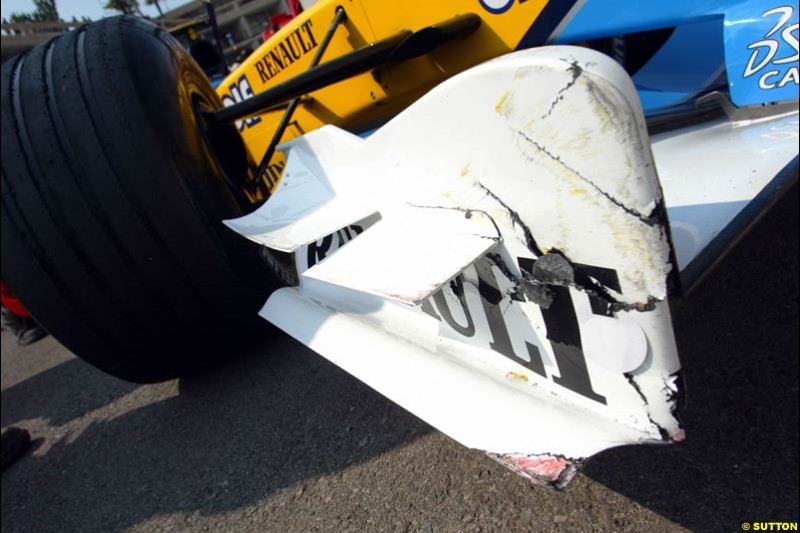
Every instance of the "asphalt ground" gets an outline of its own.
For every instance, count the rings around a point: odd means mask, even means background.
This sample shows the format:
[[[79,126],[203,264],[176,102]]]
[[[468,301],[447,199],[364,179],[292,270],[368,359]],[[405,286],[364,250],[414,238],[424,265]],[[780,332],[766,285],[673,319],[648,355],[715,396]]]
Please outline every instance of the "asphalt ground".
[[[2,474],[2,532],[311,531],[632,531],[743,531],[742,522],[798,521],[798,190],[796,186],[690,297],[673,305],[676,334],[685,371],[686,401],[682,411],[688,439],[680,445],[624,447],[597,455],[566,491],[559,492],[531,485],[478,452],[464,448],[284,335],[233,358],[234,362],[207,375],[147,386],[133,385],[105,375],[77,359],[51,338],[21,349],[7,332],[2,333],[2,426],[16,425],[29,429],[35,440],[33,450]]]

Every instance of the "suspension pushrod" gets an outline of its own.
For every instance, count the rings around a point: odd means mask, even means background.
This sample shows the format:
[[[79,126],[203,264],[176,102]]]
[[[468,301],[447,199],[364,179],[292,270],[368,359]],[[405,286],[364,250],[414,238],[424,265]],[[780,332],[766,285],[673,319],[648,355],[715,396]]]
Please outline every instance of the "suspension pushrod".
[[[253,177],[255,180],[259,180],[265,171],[275,152],[276,147],[280,141],[296,109],[299,102],[299,97],[295,97],[290,102],[282,117],[262,158]],[[334,17],[315,54],[309,66],[309,71],[318,65],[328,46],[338,26],[346,21],[346,13],[343,7],[337,7],[335,13]]]

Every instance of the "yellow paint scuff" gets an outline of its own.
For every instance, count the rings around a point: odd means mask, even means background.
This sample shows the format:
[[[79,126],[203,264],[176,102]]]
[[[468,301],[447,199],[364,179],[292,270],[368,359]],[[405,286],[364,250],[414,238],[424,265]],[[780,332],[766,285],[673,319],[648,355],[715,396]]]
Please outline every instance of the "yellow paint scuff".
[[[505,376],[509,379],[513,381],[519,381],[528,382],[529,380],[528,376],[526,374],[518,372],[512,371]]]

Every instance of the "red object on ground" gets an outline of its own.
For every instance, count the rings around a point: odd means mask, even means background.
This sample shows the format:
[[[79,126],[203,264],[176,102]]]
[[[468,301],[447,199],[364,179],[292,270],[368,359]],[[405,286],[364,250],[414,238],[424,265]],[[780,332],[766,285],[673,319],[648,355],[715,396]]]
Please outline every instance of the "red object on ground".
[[[26,318],[32,316],[13,293],[4,280],[0,280],[0,304],[14,314],[22,318]]]

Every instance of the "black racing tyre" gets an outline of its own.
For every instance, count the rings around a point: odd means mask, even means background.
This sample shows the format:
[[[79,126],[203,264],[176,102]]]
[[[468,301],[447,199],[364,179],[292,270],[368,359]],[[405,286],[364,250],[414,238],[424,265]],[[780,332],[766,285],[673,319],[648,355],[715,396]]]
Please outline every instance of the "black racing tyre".
[[[155,382],[189,373],[231,354],[237,345],[268,326],[256,316],[268,292],[280,284],[267,271],[256,246],[224,227],[221,220],[241,216],[241,209],[226,181],[241,182],[247,169],[246,151],[234,129],[207,132],[196,109],[214,109],[222,104],[200,68],[170,35],[144,20],[126,16],[107,19],[64,34],[2,65],[2,275],[40,324],[75,354],[114,376],[136,382]],[[221,156],[208,139],[224,144]]]

